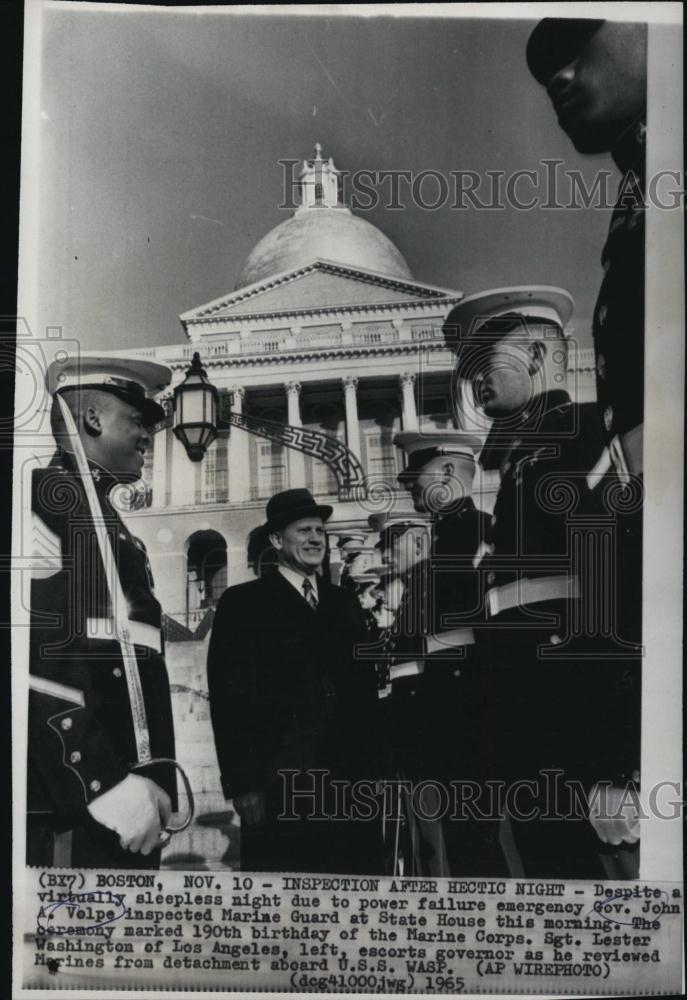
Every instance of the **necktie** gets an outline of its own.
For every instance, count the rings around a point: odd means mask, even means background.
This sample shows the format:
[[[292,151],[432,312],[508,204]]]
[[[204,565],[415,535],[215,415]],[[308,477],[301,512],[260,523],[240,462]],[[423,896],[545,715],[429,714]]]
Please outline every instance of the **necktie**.
[[[318,606],[318,601],[314,591],[314,588],[310,580],[306,578],[303,582],[302,588],[304,593],[305,599],[313,610],[316,610]]]

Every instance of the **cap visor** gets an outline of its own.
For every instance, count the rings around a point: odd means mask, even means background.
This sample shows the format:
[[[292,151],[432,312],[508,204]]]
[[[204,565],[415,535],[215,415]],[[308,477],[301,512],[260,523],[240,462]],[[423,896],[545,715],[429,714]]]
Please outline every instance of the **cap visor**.
[[[153,400],[147,399],[142,409],[142,417],[143,423],[146,428],[151,428],[165,419],[166,415],[165,409],[159,404]]]

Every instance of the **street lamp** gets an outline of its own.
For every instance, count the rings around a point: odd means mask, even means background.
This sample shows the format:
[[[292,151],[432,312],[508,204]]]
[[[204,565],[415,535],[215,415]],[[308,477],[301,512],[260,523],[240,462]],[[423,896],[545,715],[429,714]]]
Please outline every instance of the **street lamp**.
[[[217,436],[218,412],[218,389],[208,381],[207,374],[201,365],[199,353],[195,351],[191,364],[186,373],[184,381],[174,389],[174,434],[182,442],[191,461],[198,462],[202,460],[207,449]]]

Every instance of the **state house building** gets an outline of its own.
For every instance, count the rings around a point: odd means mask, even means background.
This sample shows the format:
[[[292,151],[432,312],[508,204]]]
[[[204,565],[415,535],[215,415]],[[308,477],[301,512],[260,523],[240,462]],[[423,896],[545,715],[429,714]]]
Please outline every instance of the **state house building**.
[[[234,289],[180,315],[184,341],[168,346],[115,353],[148,358],[170,366],[174,385],[182,381],[195,351],[220,395],[221,408],[323,432],[342,441],[355,453],[367,475],[394,488],[403,458],[392,443],[400,430],[475,429],[460,402],[452,400],[452,360],[440,334],[444,318],[465,292],[416,282],[398,249],[380,230],[341,204],[337,170],[316,145],[314,159],[302,163],[300,204],[291,217],[264,235],[250,254]],[[234,868],[238,860],[238,824],[221,791],[209,715],[205,661],[215,604],[225,587],[254,577],[247,550],[248,533],[264,521],[266,499],[282,489],[304,485],[335,510],[329,522],[333,577],[337,578],[337,538],[355,526],[369,531],[368,516],[374,505],[339,501],[337,480],[327,465],[309,455],[236,427],[220,432],[201,463],[192,463],[170,427],[155,434],[143,475],[148,488],[144,506],[126,515],[128,526],[146,544],[165,617],[166,655],[171,680],[178,756],[194,787],[198,821],[164,850],[163,867]],[[571,353],[568,390],[581,402],[595,397],[593,350]],[[475,500],[484,510],[492,509],[497,483],[491,473],[475,480]],[[395,507],[410,510],[404,491],[399,489]]]
[[[125,352],[166,364],[174,371],[173,385],[181,381],[196,350],[211,381],[220,391],[222,405],[243,413],[320,431],[339,439],[358,456],[367,475],[393,486],[404,459],[392,441],[398,430],[433,430],[468,425],[452,399],[452,360],[441,335],[442,320],[465,293],[415,281],[401,252],[381,231],[340,203],[338,171],[317,145],[314,159],[304,162],[300,175],[301,203],[292,216],[267,233],[250,253],[234,290],[181,314],[184,343]],[[335,570],[337,534],[353,527],[368,529],[367,517],[374,505],[337,501],[336,477],[322,461],[237,427],[220,432],[201,463],[192,463],[170,428],[157,433],[146,461],[147,507],[128,516],[132,529],[146,543],[155,574],[158,596],[168,615],[193,633],[225,587],[253,577],[246,550],[249,531],[264,520],[265,501],[274,493],[292,486],[307,486],[317,498],[335,506],[329,526]],[[592,351],[579,351],[571,357],[572,395],[581,401],[595,397]],[[476,482],[477,504],[491,510],[497,483],[486,476]],[[409,509],[402,490],[396,504]]]

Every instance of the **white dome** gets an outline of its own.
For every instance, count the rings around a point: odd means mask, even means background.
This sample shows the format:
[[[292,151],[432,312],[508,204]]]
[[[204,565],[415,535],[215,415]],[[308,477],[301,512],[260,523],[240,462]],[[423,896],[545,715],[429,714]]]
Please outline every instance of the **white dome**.
[[[372,224],[357,216],[344,206],[328,207],[300,207],[291,218],[278,225],[263,237],[250,253],[236,286],[240,288],[282,272],[322,259],[361,268],[404,280],[412,280],[411,272],[403,256],[390,239]]]

